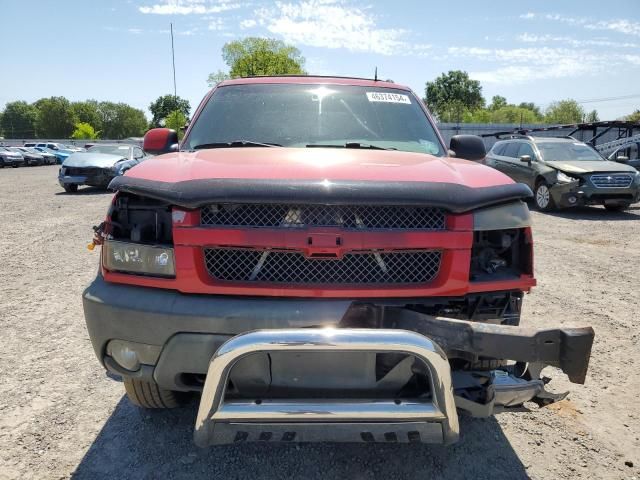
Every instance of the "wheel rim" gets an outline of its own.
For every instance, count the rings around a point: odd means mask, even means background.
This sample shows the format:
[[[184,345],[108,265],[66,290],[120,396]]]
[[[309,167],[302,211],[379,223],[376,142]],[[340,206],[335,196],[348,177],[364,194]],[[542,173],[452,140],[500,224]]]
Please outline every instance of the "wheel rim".
[[[539,186],[536,192],[536,201],[537,205],[541,208],[547,208],[549,204],[550,200],[550,194],[549,190],[547,186],[543,184]]]

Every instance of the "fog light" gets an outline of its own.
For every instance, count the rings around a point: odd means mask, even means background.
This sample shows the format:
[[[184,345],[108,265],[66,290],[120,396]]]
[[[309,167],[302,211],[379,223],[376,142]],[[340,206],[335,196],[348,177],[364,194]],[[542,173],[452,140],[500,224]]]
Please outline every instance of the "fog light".
[[[113,359],[121,366],[126,369],[132,371],[137,371],[140,367],[140,363],[136,352],[123,342],[110,342],[108,352]]]
[[[577,197],[572,195],[572,196],[567,197],[567,200],[569,204],[573,205],[577,203]]]

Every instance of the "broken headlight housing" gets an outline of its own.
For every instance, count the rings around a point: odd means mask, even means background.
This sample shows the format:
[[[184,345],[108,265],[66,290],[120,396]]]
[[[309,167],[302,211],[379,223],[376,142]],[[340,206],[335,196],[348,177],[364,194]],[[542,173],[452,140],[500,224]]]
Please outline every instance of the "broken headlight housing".
[[[560,183],[569,183],[577,181],[579,181],[579,179],[568,175],[561,171],[557,171],[557,182]]]
[[[103,267],[110,271],[140,274],[153,276],[166,277],[175,277],[175,272],[174,249],[169,247],[161,246],[155,246],[111,240],[105,240],[102,252]]]

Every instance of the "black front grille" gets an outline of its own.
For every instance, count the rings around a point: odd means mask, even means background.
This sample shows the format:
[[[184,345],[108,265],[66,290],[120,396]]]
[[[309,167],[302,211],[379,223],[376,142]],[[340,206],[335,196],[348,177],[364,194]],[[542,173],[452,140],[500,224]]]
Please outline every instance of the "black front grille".
[[[390,206],[359,206],[313,205],[257,204],[220,204],[203,207],[201,211],[201,224],[205,226],[236,226],[286,228],[300,228],[316,226],[332,226],[353,229],[412,229],[441,230],[445,229],[445,214],[442,209],[430,207]]]
[[[204,249],[207,272],[215,279],[221,281],[302,284],[362,285],[373,284],[421,284],[433,281],[438,274],[441,262],[441,252],[429,250],[377,252],[371,251],[347,253],[341,258],[310,258],[298,251],[284,251],[220,248]]]
[[[100,168],[94,167],[66,167],[64,173],[65,175],[70,176],[87,176],[91,177],[94,176],[98,176],[106,174],[108,170]]]

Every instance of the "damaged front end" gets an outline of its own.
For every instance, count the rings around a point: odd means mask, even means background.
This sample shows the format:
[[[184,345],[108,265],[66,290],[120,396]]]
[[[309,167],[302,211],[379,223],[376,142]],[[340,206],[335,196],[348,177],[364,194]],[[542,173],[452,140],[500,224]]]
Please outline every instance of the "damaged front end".
[[[540,330],[435,317],[403,308],[388,307],[384,311],[381,328],[311,328],[287,330],[261,330],[238,335],[220,347],[211,360],[204,385],[196,426],[195,439],[199,446],[256,441],[416,442],[446,444],[455,443],[459,434],[456,408],[476,417],[486,417],[503,408],[517,407],[530,400],[545,406],[567,395],[547,392],[540,371],[547,365],[559,367],[575,383],[584,383],[594,334],[591,328]],[[459,358],[466,354],[513,359],[513,364],[489,371],[461,368]]]

